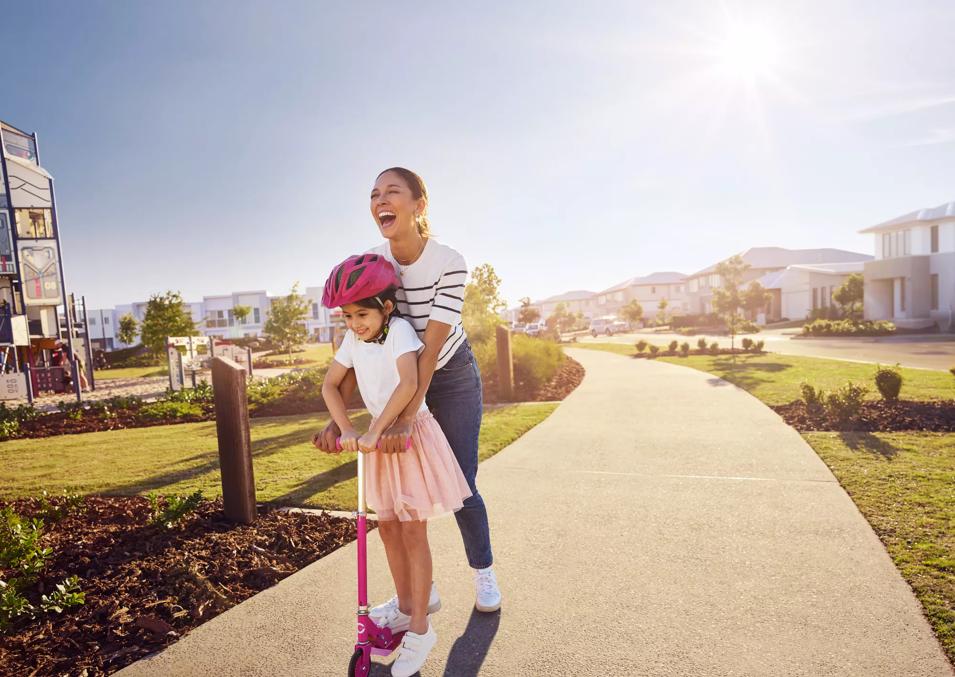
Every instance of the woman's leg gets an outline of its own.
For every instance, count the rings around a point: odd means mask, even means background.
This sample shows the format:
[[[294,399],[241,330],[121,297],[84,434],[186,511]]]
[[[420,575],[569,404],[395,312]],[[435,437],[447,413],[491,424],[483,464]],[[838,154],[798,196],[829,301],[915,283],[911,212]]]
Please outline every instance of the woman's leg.
[[[427,611],[432,580],[432,559],[427,534],[427,521],[408,521],[400,523],[402,541],[404,545],[408,566],[411,591],[410,631],[420,635],[428,631],[428,616]],[[402,600],[399,592],[399,600]]]
[[[399,609],[404,613],[410,615],[413,596],[412,582],[410,576],[411,568],[403,538],[403,530],[401,524],[398,520],[380,520],[378,530],[385,548],[386,554],[399,602]]]

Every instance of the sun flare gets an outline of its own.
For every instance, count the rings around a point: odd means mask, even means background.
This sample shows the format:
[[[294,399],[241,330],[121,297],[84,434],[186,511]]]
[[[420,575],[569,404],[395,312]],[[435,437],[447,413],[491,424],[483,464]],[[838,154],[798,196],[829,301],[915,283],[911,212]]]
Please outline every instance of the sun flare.
[[[750,82],[773,76],[779,64],[780,49],[778,40],[774,34],[764,26],[739,24],[730,27],[716,49],[716,59],[719,70],[728,78]]]

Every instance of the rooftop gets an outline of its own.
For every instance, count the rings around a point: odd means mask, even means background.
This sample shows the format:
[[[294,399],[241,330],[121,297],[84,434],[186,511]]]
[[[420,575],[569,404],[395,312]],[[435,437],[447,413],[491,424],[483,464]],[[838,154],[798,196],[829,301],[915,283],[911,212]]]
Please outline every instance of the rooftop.
[[[900,226],[918,223],[928,221],[939,221],[945,219],[955,219],[955,201],[951,201],[935,207],[920,209],[900,216],[879,224],[861,230],[860,233],[876,233],[894,229]]]
[[[604,290],[599,293],[608,293],[621,290],[635,286],[674,284],[682,283],[686,279],[687,275],[677,272],[668,271],[664,272],[655,272],[645,276],[632,278]]]
[[[809,264],[823,264],[865,261],[872,260],[873,256],[850,251],[830,248],[812,249],[788,249],[780,247],[753,247],[740,254],[741,258],[754,269],[781,269],[792,265]],[[695,277],[714,272],[718,263],[694,273],[691,277]]]
[[[535,302],[535,305],[547,303],[555,303],[571,301],[585,300],[595,296],[594,292],[583,290],[574,290],[540,300]]]

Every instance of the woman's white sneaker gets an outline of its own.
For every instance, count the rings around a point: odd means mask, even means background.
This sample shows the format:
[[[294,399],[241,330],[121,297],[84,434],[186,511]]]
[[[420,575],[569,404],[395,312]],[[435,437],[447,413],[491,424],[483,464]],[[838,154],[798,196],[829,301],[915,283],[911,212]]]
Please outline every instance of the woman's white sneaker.
[[[369,610],[369,615],[374,622],[380,627],[383,625],[382,620],[390,616],[394,611],[399,610],[397,594],[386,602],[374,607]],[[433,614],[440,610],[442,605],[438,593],[436,585],[432,583],[427,614]]]
[[[420,635],[409,631],[404,634],[398,656],[391,668],[392,677],[410,677],[420,670],[437,641],[437,636],[429,621],[428,629],[426,633]]]
[[[476,599],[475,608],[481,612],[494,612],[501,608],[502,599],[495,575],[491,567],[483,569],[475,569],[475,577]]]

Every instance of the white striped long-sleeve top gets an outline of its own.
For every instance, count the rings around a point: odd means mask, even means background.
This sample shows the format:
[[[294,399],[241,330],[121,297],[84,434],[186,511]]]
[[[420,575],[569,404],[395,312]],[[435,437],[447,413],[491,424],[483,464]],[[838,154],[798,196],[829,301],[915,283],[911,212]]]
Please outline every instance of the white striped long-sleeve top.
[[[466,335],[461,322],[461,315],[468,272],[464,257],[454,249],[429,238],[418,260],[407,266],[398,264],[393,257],[388,241],[374,248],[370,252],[383,256],[393,264],[402,282],[397,292],[398,309],[403,317],[411,323],[419,337],[423,337],[426,325],[430,319],[451,325],[452,329],[440,351],[436,369],[443,367],[465,341]]]

